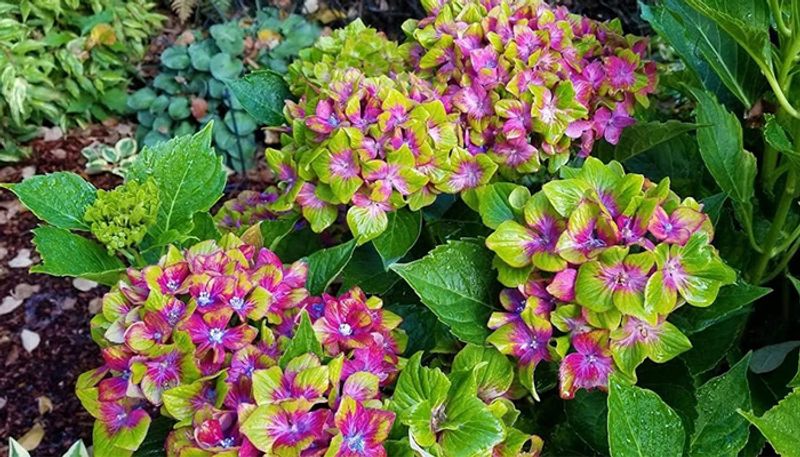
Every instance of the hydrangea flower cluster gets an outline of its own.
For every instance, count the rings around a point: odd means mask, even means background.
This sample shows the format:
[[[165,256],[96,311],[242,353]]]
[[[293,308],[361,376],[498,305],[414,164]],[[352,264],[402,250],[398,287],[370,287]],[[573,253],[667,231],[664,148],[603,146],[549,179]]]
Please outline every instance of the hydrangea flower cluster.
[[[242,191],[235,197],[225,202],[223,206],[214,216],[215,223],[221,230],[238,234],[261,221],[273,220],[281,216],[283,212],[276,212],[273,207],[279,196],[279,191],[273,185],[262,192],[248,190]]]
[[[713,228],[701,205],[691,198],[681,199],[670,190],[668,177],[656,185],[637,174],[626,174],[618,162],[607,164],[589,157],[580,170],[564,168],[567,178],[547,183],[521,207],[519,220],[506,220],[487,238],[486,245],[497,254],[500,280],[510,289],[503,290],[499,299],[505,311],[492,314],[489,325],[494,331],[488,340],[503,353],[517,358],[524,376],[530,383],[534,368],[542,361],[560,362],[560,395],[571,399],[577,389],[605,388],[610,372],[617,371],[635,381],[635,368],[647,358],[658,363],[665,362],[691,347],[689,340],[666,317],[683,304],[704,307],[713,303],[721,286],[735,281],[736,273],[723,262],[712,244]]]
[[[647,39],[623,35],[618,22],[602,23],[571,13],[564,7],[553,7],[543,0],[429,0],[422,3],[430,15],[420,21],[410,20],[403,27],[413,44],[409,54],[418,75],[434,84],[446,105],[452,105],[461,115],[465,147],[473,154],[485,152],[500,166],[500,172],[512,178],[539,169],[541,162],[547,161],[551,173],[568,161],[573,139],[580,139],[580,156],[588,156],[596,139],[604,138],[613,145],[617,142],[623,129],[635,122],[632,116],[636,102],[647,105],[647,95],[654,91],[656,80],[656,64],[645,59]]]
[[[319,232],[336,220],[340,205],[348,205],[347,222],[354,236],[364,241],[380,235],[387,227],[387,213],[408,205],[413,211],[430,205],[441,192],[455,193],[487,183],[497,168],[487,156],[474,156],[458,146],[459,129],[454,117],[437,97],[430,85],[410,73],[397,74],[394,79],[385,76],[367,77],[357,69],[334,72],[334,82],[321,89],[315,105],[302,98],[298,104],[287,102],[287,117],[293,121],[293,138],[286,137],[283,150],[267,150],[267,160],[286,182],[291,182],[293,187],[286,195],[298,204],[313,230]]]
[[[107,247],[109,253],[114,253],[139,244],[143,239],[149,229],[155,222],[159,207],[158,188],[153,180],[148,180],[142,183],[130,181],[110,191],[98,190],[96,199],[84,214],[84,220],[90,224],[92,234]]]
[[[364,25],[360,18],[344,27],[333,31],[330,36],[321,36],[313,46],[300,51],[298,57],[289,65],[286,79],[290,84],[290,90],[297,96],[314,97],[319,88],[324,87],[333,82],[335,69],[357,68],[369,77],[383,75],[392,76],[406,70],[407,60],[403,51],[397,43],[388,39],[383,33]]]
[[[308,266],[301,261],[285,266],[272,251],[246,244],[229,234],[219,242],[204,241],[182,252],[172,247],[157,265],[127,272],[127,278],[104,297],[102,311],[92,321],[92,337],[101,345],[104,365],[81,376],[76,390],[80,400],[95,418],[94,441],[96,455],[130,455],[143,441],[155,408],[177,422],[166,443],[167,455],[221,455],[386,456],[383,445],[394,420],[394,413],[384,409],[381,388],[395,381],[404,340],[399,317],[382,308],[382,301],[355,288],[339,296],[311,296],[305,287]]]

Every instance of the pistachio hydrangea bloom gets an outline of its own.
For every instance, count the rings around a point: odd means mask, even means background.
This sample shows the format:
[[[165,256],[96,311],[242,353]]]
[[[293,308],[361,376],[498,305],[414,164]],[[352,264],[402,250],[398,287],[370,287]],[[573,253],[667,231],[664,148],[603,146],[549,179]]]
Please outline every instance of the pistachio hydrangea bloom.
[[[383,33],[364,25],[361,19],[356,19],[344,27],[333,31],[330,36],[321,36],[313,46],[300,51],[298,57],[289,65],[287,77],[292,93],[299,97],[313,98],[317,88],[325,86],[333,82],[335,70],[356,68],[369,77],[384,75],[390,76],[405,71],[407,64],[404,52],[397,43],[388,39]]]
[[[110,253],[123,250],[140,243],[146,234],[151,225],[155,223],[159,205],[158,189],[154,181],[149,180],[142,183],[130,181],[110,191],[99,190],[95,202],[85,211],[84,220],[90,224],[92,234],[105,245]]]
[[[369,450],[367,455],[384,456],[383,443],[394,420],[394,414],[383,408],[383,388],[391,385],[396,377],[405,339],[398,327],[402,319],[382,307],[382,301],[355,288],[338,296],[311,296],[305,287],[308,266],[302,261],[284,265],[272,251],[244,243],[230,234],[218,242],[204,241],[182,252],[172,246],[158,264],[127,272],[127,278],[104,297],[102,311],[92,321],[92,336],[101,346],[104,365],[81,376],[76,391],[86,409],[96,418],[94,443],[96,455],[128,455],[140,446],[151,420],[150,413],[157,410],[177,422],[166,443],[167,455],[324,455],[349,455],[350,445]],[[318,350],[298,351],[291,348],[294,336],[302,332],[305,345],[310,334],[316,337]]]
[[[486,152],[500,167],[500,172],[511,178],[538,169],[546,160],[551,173],[568,161],[574,140],[579,140],[580,156],[588,156],[595,141],[602,138],[615,145],[623,129],[634,122],[632,115],[636,103],[647,105],[647,95],[654,90],[656,77],[655,64],[644,59],[647,43],[643,38],[623,35],[618,22],[602,23],[571,13],[563,7],[554,8],[542,0],[426,0],[423,5],[430,15],[420,21],[410,20],[403,27],[412,43],[410,55],[417,74],[433,83],[446,105],[452,105],[461,115],[465,148],[473,153]]]
[[[667,318],[671,312],[683,305],[705,307],[713,303],[721,286],[735,282],[735,272],[723,262],[712,244],[713,228],[701,205],[691,198],[681,199],[670,190],[668,177],[656,185],[637,174],[626,174],[618,162],[605,165],[597,159],[588,158],[580,170],[567,169],[569,178],[549,182],[526,202],[517,219],[504,221],[487,239],[486,245],[497,254],[500,280],[510,288],[503,291],[500,300],[504,310],[493,315],[488,324],[495,332],[488,338],[500,351],[517,358],[530,386],[534,366],[543,361],[560,362],[561,397],[571,398],[577,389],[605,388],[610,373],[615,370],[634,380],[636,367],[647,358],[658,363],[665,362],[691,347],[689,340]]]

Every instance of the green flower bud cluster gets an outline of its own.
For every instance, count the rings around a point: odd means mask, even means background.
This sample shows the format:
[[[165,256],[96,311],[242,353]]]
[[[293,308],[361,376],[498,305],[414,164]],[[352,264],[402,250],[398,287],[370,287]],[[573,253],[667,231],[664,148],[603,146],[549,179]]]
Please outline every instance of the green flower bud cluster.
[[[107,247],[109,253],[120,251],[140,243],[149,229],[154,223],[156,219],[159,205],[158,189],[154,181],[150,179],[142,183],[130,181],[110,191],[98,190],[97,199],[86,211],[83,219],[90,224],[92,234]]]

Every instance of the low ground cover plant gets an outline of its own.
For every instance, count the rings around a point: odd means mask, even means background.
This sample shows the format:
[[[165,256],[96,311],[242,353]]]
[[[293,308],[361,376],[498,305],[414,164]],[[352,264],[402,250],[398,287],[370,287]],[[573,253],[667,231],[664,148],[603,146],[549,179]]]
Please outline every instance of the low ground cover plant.
[[[121,186],[99,191],[74,173],[52,173],[5,185],[42,221],[33,238],[42,261],[33,271],[91,279],[112,287],[90,328],[104,361],[78,380],[77,395],[95,419],[94,455],[438,456],[445,457],[572,455],[713,456],[799,455],[800,401],[796,340],[798,280],[789,271],[798,243],[796,113],[791,98],[800,22],[796,1],[733,3],[712,0],[662,1],[642,6],[643,14],[683,60],[661,68],[648,57],[647,40],[622,34],[616,22],[598,23],[536,0],[518,2],[424,1],[428,17],[405,24],[406,42],[398,43],[357,21],[299,52],[285,74],[259,70],[225,84],[255,121],[282,129],[281,148],[265,151],[277,182],[263,191],[247,191],[219,205],[227,179],[222,160],[213,150],[215,126],[143,148],[127,162]],[[665,113],[647,98],[658,91],[657,101],[670,97],[695,104],[693,112]]]
[[[48,1],[0,2],[3,19],[0,29],[0,65],[3,69],[0,106],[0,161],[19,160],[26,152],[18,146],[38,135],[40,126],[45,124],[56,125],[64,129],[124,112],[128,85],[135,72],[135,66],[143,57],[150,38],[160,30],[165,17],[155,12],[155,3],[142,0],[123,2],[115,0],[71,1]]]

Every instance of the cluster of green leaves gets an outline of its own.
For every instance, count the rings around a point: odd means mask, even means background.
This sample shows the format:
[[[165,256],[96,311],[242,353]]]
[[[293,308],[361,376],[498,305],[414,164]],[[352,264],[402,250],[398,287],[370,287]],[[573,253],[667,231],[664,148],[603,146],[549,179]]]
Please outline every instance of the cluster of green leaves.
[[[152,146],[173,137],[194,133],[199,128],[215,120],[213,138],[216,149],[226,155],[228,165],[240,173],[253,165],[257,148],[256,138],[257,122],[242,107],[238,100],[230,95],[226,84],[240,77],[246,67],[263,68],[282,73],[287,71],[288,62],[302,49],[312,44],[319,34],[319,28],[298,15],[291,15],[284,19],[280,18],[278,10],[269,8],[257,12],[254,18],[231,21],[211,26],[207,38],[200,30],[184,34],[181,42],[165,49],[161,56],[160,73],[145,87],[132,94],[127,101],[128,107],[136,112],[139,125],[136,138],[145,146]]]
[[[43,261],[31,271],[58,276],[80,277],[106,284],[115,284],[127,265],[142,266],[158,261],[168,245],[213,238],[216,231],[208,211],[221,196],[225,185],[226,175],[221,159],[211,147],[212,125],[193,136],[182,136],[142,151],[130,165],[125,184],[110,192],[99,190],[75,173],[63,172],[35,176],[15,184],[0,184],[14,193],[43,223],[34,230],[34,243]],[[92,232],[105,246],[80,233]]]
[[[159,30],[164,17],[154,12],[155,4],[148,0],[123,1],[119,0],[26,0],[20,1],[0,2],[0,114],[0,161],[18,160],[27,152],[18,145],[35,137],[41,125],[48,123],[66,128],[124,112],[128,83],[136,64],[143,56],[151,37]]]
[[[81,439],[72,445],[61,457],[89,457],[89,452]],[[9,438],[9,457],[30,457],[29,453],[22,445],[12,438]]]

